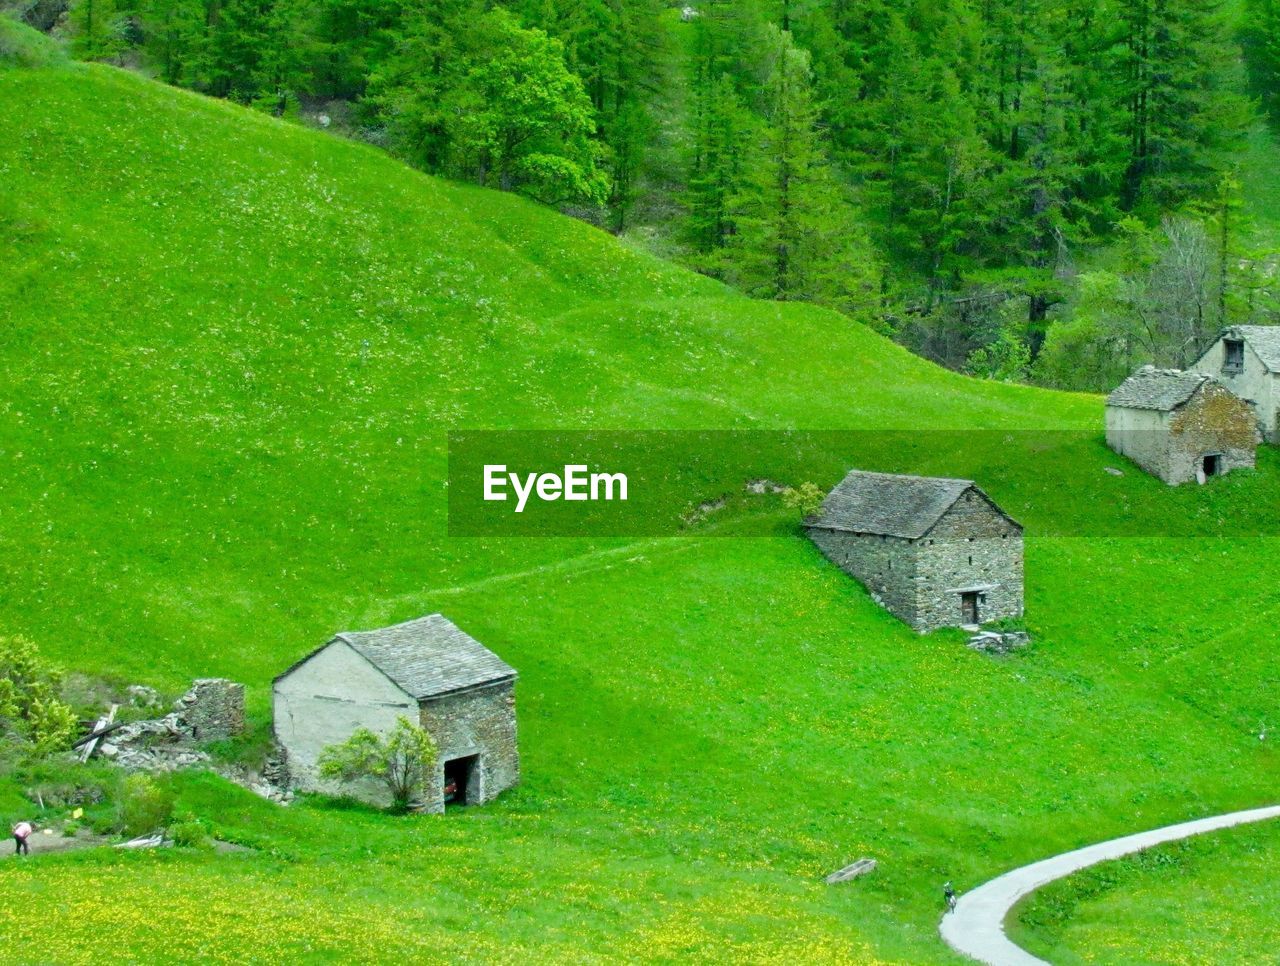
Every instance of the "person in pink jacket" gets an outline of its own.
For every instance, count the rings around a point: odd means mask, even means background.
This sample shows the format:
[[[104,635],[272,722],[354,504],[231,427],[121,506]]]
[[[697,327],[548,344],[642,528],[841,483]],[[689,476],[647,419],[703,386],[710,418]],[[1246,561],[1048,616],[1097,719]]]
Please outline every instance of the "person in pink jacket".
[[[33,826],[28,822],[24,820],[19,822],[13,826],[12,831],[15,843],[15,855],[30,855],[30,850],[28,840],[34,830]]]

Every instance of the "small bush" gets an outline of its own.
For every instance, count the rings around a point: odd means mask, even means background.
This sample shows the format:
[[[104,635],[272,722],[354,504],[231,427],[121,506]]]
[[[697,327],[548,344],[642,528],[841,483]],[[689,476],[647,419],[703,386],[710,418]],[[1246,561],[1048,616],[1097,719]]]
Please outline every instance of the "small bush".
[[[403,808],[424,793],[426,781],[437,761],[438,749],[430,734],[404,716],[400,716],[393,730],[388,735],[378,735],[366,728],[358,728],[346,742],[329,746],[322,752],[319,762],[321,776],[348,782],[377,778],[386,786],[396,807]]]
[[[116,821],[114,830],[129,836],[145,835],[165,828],[170,822],[174,805],[174,795],[172,791],[162,786],[147,774],[138,773],[129,775],[122,782],[116,805]]]
[[[783,500],[787,506],[799,509],[803,517],[807,518],[817,513],[821,507],[825,494],[817,485],[811,482],[806,482],[797,487],[788,487],[783,493]]]
[[[63,837],[72,838],[78,834],[83,826],[77,820],[69,820],[63,825],[62,832]]]
[[[168,828],[168,833],[176,845],[184,847],[199,848],[211,847],[212,843],[211,831],[204,821],[190,812],[185,812],[174,821]]]
[[[69,746],[76,727],[76,719],[72,709],[60,699],[61,672],[41,658],[34,644],[25,637],[0,637],[0,736],[19,756],[31,759],[43,757]]]

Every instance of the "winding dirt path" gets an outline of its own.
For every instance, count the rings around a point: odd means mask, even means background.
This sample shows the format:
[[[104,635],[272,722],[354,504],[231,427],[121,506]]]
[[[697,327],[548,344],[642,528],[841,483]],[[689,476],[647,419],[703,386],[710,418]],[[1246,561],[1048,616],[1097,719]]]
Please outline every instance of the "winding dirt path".
[[[1280,804],[1200,819],[1121,837],[1051,857],[1008,872],[961,896],[954,911],[943,916],[940,926],[941,937],[957,952],[992,966],[1047,966],[1046,962],[1030,954],[1010,941],[1004,932],[1004,922],[1010,910],[1020,899],[1044,885],[1097,863],[1121,857],[1165,843],[1220,829],[1280,817]]]

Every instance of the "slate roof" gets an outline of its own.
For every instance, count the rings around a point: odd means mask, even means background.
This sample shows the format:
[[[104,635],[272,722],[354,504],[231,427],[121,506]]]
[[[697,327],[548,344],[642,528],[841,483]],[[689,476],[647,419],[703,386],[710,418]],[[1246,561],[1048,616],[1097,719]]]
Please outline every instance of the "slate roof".
[[[433,614],[393,626],[368,631],[339,633],[320,650],[339,640],[347,643],[407,693],[419,701],[483,685],[514,679],[517,671],[442,615]],[[309,655],[275,679],[283,678],[313,655]]]
[[[850,472],[825,498],[816,520],[808,524],[811,528],[826,529],[913,539],[924,536],[967,490],[974,489],[998,512],[1017,526],[976,484],[968,480],[855,471]]]
[[[1240,325],[1224,330],[1223,336],[1229,338],[1240,338],[1248,343],[1270,372],[1280,372],[1280,326],[1262,325]]]
[[[1213,378],[1206,374],[1169,369],[1157,369],[1148,365],[1137,370],[1108,396],[1106,405],[1122,408],[1162,411],[1170,411],[1186,403],[1203,384]]]

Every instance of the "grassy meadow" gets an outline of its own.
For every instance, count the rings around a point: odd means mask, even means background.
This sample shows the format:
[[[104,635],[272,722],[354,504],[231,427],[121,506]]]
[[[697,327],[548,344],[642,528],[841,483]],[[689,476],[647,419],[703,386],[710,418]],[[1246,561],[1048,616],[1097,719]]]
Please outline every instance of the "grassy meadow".
[[[1016,911],[1020,914],[1012,935],[1028,949],[1063,966],[1081,963],[1241,964],[1273,962],[1280,942],[1280,925],[1274,912],[1280,894],[1273,874],[1280,834],[1272,824],[1223,831],[1160,848],[1076,874],[1033,895]]]
[[[0,69],[0,447],[10,468],[0,495],[0,616],[68,668],[177,693],[196,675],[245,680],[257,736],[269,728],[269,679],[332,634],[442,611],[517,668],[523,783],[491,806],[435,819],[392,817],[312,799],[282,810],[208,774],[177,777],[182,805],[252,852],[129,854],[100,849],[0,867],[0,903],[41,913],[0,919],[0,948],[18,961],[376,961],[395,955],[475,961],[685,960],[950,962],[936,930],[944,878],[964,889],[1017,864],[1113,835],[1273,800],[1280,763],[1256,730],[1279,716],[1273,655],[1280,575],[1275,506],[1280,457],[1264,451],[1257,472],[1175,491],[1123,464],[1101,444],[1101,399],[968,379],[923,362],[849,318],[810,306],[754,302],[521,199],[421,176],[375,151],[100,66]],[[795,512],[768,497],[739,509],[763,535],[620,538],[448,538],[445,513],[445,433],[452,429],[980,430],[943,471],[974,476],[1027,527],[1027,617],[1035,644],[1003,660],[971,653],[955,631],[919,637],[885,613],[797,533]],[[796,471],[827,485],[860,454],[826,451]],[[873,877],[830,889],[821,876],[865,854],[881,863]],[[1001,443],[1021,430],[1056,431],[1038,454]],[[0,787],[4,814],[21,808],[20,788]]]

